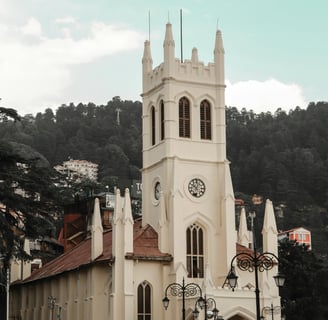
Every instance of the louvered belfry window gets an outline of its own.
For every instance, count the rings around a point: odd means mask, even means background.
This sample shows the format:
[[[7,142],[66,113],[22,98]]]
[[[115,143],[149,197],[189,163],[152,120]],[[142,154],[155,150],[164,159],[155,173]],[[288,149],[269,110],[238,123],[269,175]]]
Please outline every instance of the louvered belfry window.
[[[203,235],[203,231],[200,226],[196,224],[192,224],[186,231],[186,241],[187,249],[186,247],[187,257],[187,265],[188,277],[193,278],[204,278],[204,250]]]
[[[205,139],[210,140],[211,138],[211,107],[210,103],[206,100],[203,100],[200,105],[200,125],[201,139]]]
[[[163,100],[161,100],[160,105],[160,116],[161,132],[161,139],[162,141],[165,137],[165,119],[164,108],[164,104]]]
[[[151,144],[154,145],[155,145],[156,140],[155,139],[156,130],[155,121],[155,109],[153,106],[151,109]]]
[[[182,97],[179,101],[179,136],[182,137],[186,138],[190,138],[190,105],[189,101],[186,97]]]

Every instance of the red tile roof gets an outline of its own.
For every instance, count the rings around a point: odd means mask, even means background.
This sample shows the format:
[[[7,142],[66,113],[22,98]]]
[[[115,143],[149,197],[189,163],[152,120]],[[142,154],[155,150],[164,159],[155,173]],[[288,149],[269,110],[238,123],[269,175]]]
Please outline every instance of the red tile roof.
[[[34,271],[29,278],[25,279],[22,283],[30,282],[54,276],[77,269],[90,264],[108,261],[108,262],[113,261],[112,250],[112,230],[108,230],[103,233],[103,254],[94,261],[91,261],[91,237],[86,239],[73,248],[48,263],[41,268]],[[162,253],[158,248],[158,235],[154,229],[149,225],[142,227],[142,221],[140,219],[135,221],[134,226],[134,241],[133,252],[126,253],[126,259],[153,261],[159,261],[165,263],[172,262],[173,258],[169,253]],[[237,253],[245,252],[250,254],[254,254],[252,250],[239,244],[236,244],[236,249]]]
[[[236,243],[236,250],[237,254],[242,253],[247,253],[253,255],[254,253],[255,252],[251,249],[249,249],[249,248],[239,244],[240,243]]]
[[[94,263],[113,260],[112,251],[112,230],[108,230],[103,233],[103,254],[94,261],[91,261],[91,238],[89,237],[70,250],[61,255],[48,263],[41,268],[34,271],[29,278],[26,279],[22,282],[30,282],[54,276]],[[158,248],[158,236],[155,230],[151,226],[147,225],[142,227],[141,219],[134,222],[134,249],[133,253],[126,253],[126,259],[142,260],[168,262],[173,259],[171,255],[166,253],[162,253]]]

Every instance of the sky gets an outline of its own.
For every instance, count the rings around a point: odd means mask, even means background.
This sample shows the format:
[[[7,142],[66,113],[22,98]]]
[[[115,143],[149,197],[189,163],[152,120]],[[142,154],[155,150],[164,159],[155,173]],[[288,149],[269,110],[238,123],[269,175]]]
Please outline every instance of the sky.
[[[141,100],[142,86],[141,64],[144,42],[150,38],[154,68],[163,61],[163,44],[166,22],[172,22],[176,57],[180,58],[180,8],[182,12],[183,58],[190,59],[193,46],[198,49],[199,59],[206,64],[212,62],[216,28],[222,30],[225,52],[226,104],[240,109],[244,107],[257,113],[269,111],[273,113],[279,108],[288,112],[298,106],[305,109],[310,102],[328,101],[328,17],[328,0],[190,0],[186,1],[172,0],[54,0],[0,0],[0,99],[0,107],[15,108],[20,115],[35,114],[50,108],[54,111],[63,104],[94,103],[98,105],[105,104],[115,96],[120,96],[122,100]]]

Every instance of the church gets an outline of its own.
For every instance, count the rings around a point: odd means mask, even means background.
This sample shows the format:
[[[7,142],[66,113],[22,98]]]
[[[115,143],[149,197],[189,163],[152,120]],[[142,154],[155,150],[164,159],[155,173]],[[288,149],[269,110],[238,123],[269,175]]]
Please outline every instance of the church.
[[[163,47],[164,62],[153,68],[150,41],[145,41],[142,60],[143,102],[143,120],[142,218],[133,220],[129,190],[116,190],[115,207],[110,229],[104,231],[98,198],[94,199],[93,215],[88,228],[88,236],[74,247],[34,272],[28,277],[12,285],[10,299],[10,319],[33,320],[57,319],[68,320],[162,320],[174,319],[193,320],[196,316],[200,319],[248,320],[258,319],[255,287],[254,272],[243,271],[236,267],[231,270],[232,262],[237,263],[236,255],[244,252],[252,255],[250,234],[247,228],[245,209],[241,214],[238,233],[235,226],[235,202],[229,164],[226,152],[224,48],[221,31],[217,30],[213,36],[214,60],[206,66],[199,60],[197,48],[192,49],[191,58],[181,61],[175,57],[175,45],[171,24],[167,22]],[[272,277],[278,273],[278,267],[276,263],[271,268],[258,273],[259,303],[261,307],[269,305],[280,306],[279,292]],[[277,255],[277,229],[271,201],[267,199],[262,233],[263,239],[263,250]],[[233,270],[238,276],[238,285],[232,290],[227,281],[227,275]],[[200,301],[205,302],[205,308],[200,308]]]

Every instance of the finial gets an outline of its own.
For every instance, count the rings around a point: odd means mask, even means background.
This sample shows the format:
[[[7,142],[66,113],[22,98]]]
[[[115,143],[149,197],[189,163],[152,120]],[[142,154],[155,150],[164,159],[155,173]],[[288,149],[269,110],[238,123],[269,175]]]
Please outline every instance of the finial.
[[[218,30],[219,19],[217,17],[217,21],[216,30]]]
[[[148,36],[148,40],[150,43],[150,11],[149,9],[148,16],[148,30],[149,28],[148,33],[149,33]]]
[[[168,23],[170,23],[170,14],[168,10]]]

